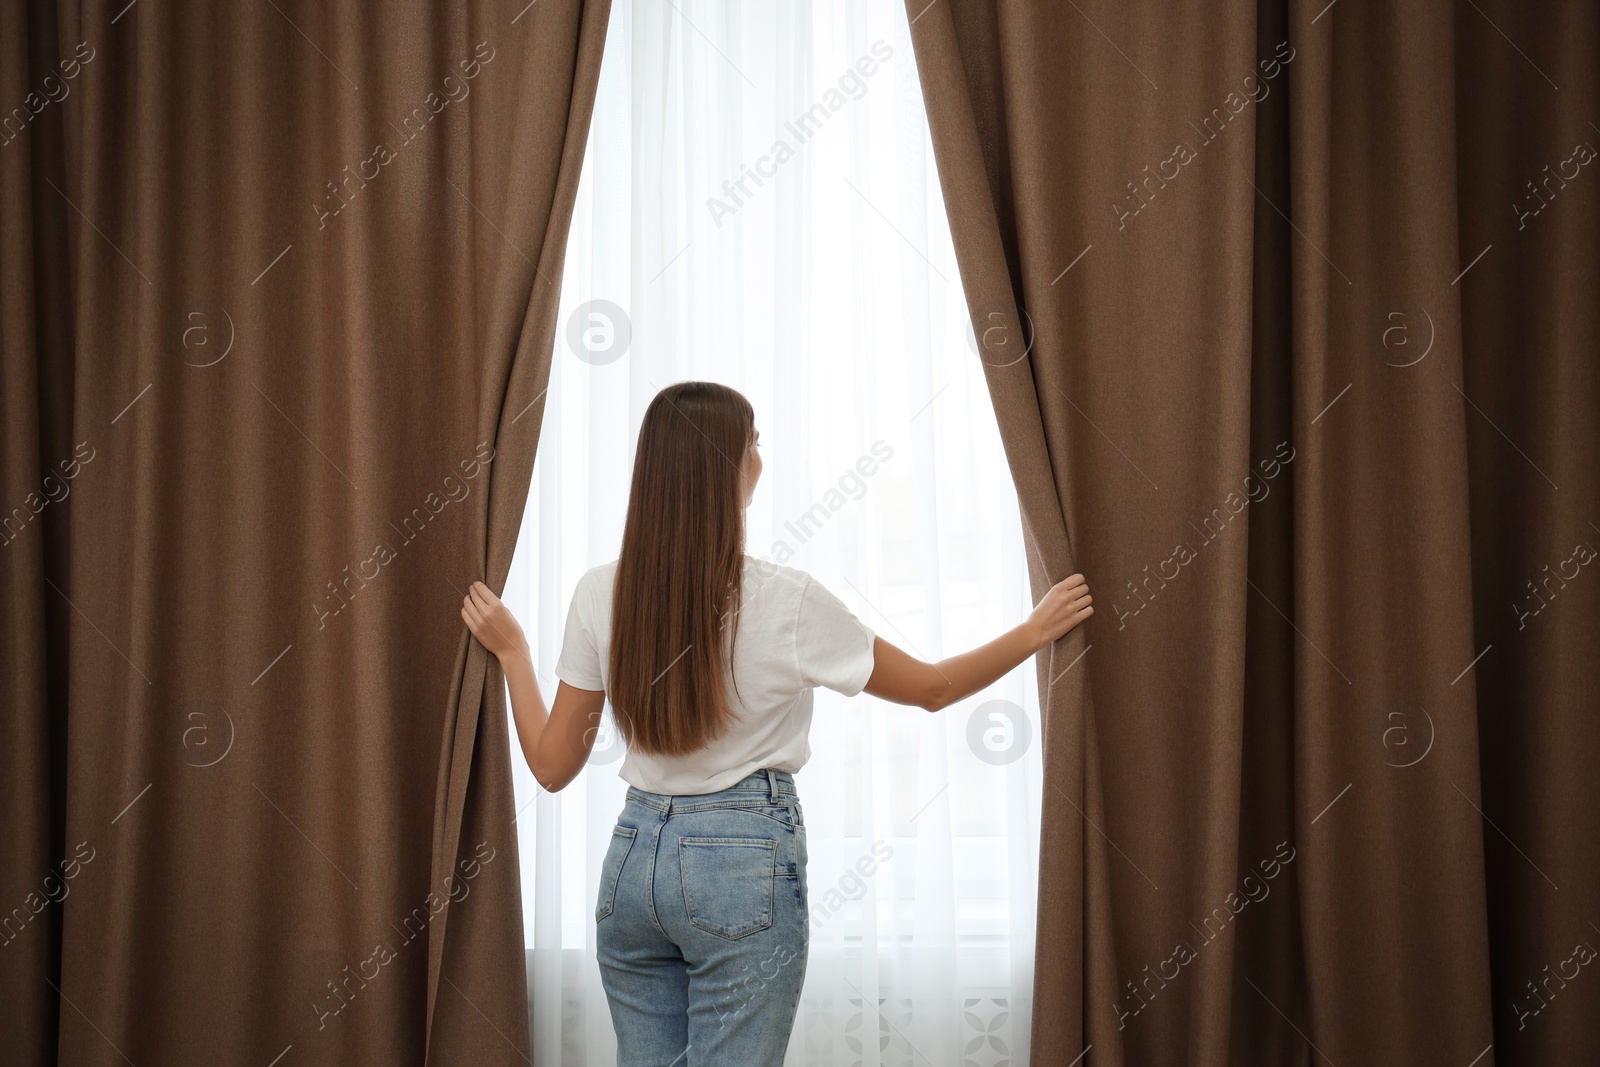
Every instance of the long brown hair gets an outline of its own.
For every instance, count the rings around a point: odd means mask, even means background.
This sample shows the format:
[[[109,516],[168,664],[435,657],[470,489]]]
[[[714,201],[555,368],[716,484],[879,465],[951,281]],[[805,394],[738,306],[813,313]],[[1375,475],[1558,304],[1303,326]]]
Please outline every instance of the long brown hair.
[[[641,752],[677,756],[694,752],[724,732],[733,716],[727,691],[744,569],[744,462],[755,437],[753,410],[747,399],[733,388],[711,382],[687,381],[665,387],[649,404],[640,430],[621,550],[614,583],[609,673],[610,697],[618,729],[629,746]]]

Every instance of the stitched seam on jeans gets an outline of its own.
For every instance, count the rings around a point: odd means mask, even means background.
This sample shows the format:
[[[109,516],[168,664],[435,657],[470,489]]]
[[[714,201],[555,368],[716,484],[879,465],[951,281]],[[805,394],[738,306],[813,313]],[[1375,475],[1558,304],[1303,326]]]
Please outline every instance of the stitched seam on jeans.
[[[762,810],[736,805],[726,805],[696,809],[701,812],[710,811],[739,811],[760,816],[792,830],[799,824],[793,823]]]
[[[624,802],[634,802],[646,807],[654,812],[659,813],[666,811],[667,806],[656,801],[645,795],[635,787],[631,787]]]
[[[751,798],[729,798],[680,804],[674,807],[673,814],[682,814],[731,807],[745,807],[753,810],[765,807],[774,807],[787,808],[787,804],[782,803],[774,804],[765,799],[765,794],[761,794],[759,800],[753,794]],[[793,794],[784,794],[784,796],[793,798],[798,803]]]
[[[655,904],[654,881],[654,871],[659,848],[661,831],[666,823],[667,813],[662,813],[661,819],[657,822],[653,835],[652,845],[646,878],[646,902],[652,925],[665,937],[666,933],[659,921]]]
[[[613,829],[613,841],[618,836],[624,836],[629,843],[622,854],[610,886],[610,902],[604,913],[596,916],[596,923],[600,922],[615,911],[615,901],[623,868],[633,845],[637,838],[637,828],[624,827],[619,824]]]

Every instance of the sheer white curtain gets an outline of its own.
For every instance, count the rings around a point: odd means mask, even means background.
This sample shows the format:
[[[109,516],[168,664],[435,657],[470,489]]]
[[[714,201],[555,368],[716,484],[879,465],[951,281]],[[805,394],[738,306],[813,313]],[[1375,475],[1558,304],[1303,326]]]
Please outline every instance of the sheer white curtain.
[[[748,5],[732,0],[616,2],[563,282],[563,316],[528,513],[505,599],[527,624],[548,693],[571,589],[584,570],[617,556],[634,441],[645,405],[661,386],[686,378],[716,379],[741,389],[755,404],[766,470],[749,513],[748,552],[810,571],[884,638],[931,660],[974,646],[1021,620],[1029,603],[1017,508],[968,323],[934,167],[903,5],[835,0]],[[987,691],[939,714],[818,691],[810,762],[796,778],[808,825],[813,940],[789,1064],[995,1065],[1027,1062],[1040,784],[1036,687],[1030,663]],[[542,1064],[612,1064],[616,1052],[595,959],[593,911],[599,866],[624,795],[617,738],[607,728],[586,771],[561,794],[545,794],[516,760],[535,1058]]]

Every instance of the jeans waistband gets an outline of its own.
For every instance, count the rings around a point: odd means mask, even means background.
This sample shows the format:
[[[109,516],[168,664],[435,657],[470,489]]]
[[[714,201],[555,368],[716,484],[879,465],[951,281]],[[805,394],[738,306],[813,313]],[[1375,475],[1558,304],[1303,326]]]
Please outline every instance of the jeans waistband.
[[[798,797],[791,772],[767,768],[756,771],[723,790],[704,794],[668,795],[652,793],[630,785],[626,794],[627,800],[638,802],[662,811],[687,810],[702,806],[713,806],[730,801],[750,801],[763,796],[772,803],[783,803],[782,797]]]

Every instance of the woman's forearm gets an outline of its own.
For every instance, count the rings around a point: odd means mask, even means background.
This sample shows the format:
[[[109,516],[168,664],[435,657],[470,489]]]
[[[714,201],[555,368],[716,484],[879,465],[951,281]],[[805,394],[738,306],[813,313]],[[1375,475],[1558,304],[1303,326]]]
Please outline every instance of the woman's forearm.
[[[580,773],[590,753],[604,712],[604,692],[576,689],[563,682],[556,689],[552,708],[545,703],[538,685],[527,640],[518,622],[496,595],[482,581],[476,581],[463,601],[461,615],[476,639],[499,660],[511,698],[513,720],[525,762],[541,786],[553,792],[562,789]]]
[[[1063,636],[1093,613],[1092,600],[1082,574],[1074,574],[1052,586],[1025,621],[991,642],[969,652],[946,659],[933,666],[939,677],[930,710],[939,710],[981,690],[999,679],[1027,658]]]
[[[1004,676],[1048,643],[1034,621],[1027,620],[993,640],[973,650],[944,659],[933,665],[938,675],[935,692],[926,707],[930,710],[939,710],[982,690]]]
[[[521,749],[529,768],[542,783],[540,763],[536,758],[541,738],[549,719],[549,713],[538,686],[528,649],[524,646],[519,650],[508,652],[500,662],[505,675],[511,699],[513,716]]]

